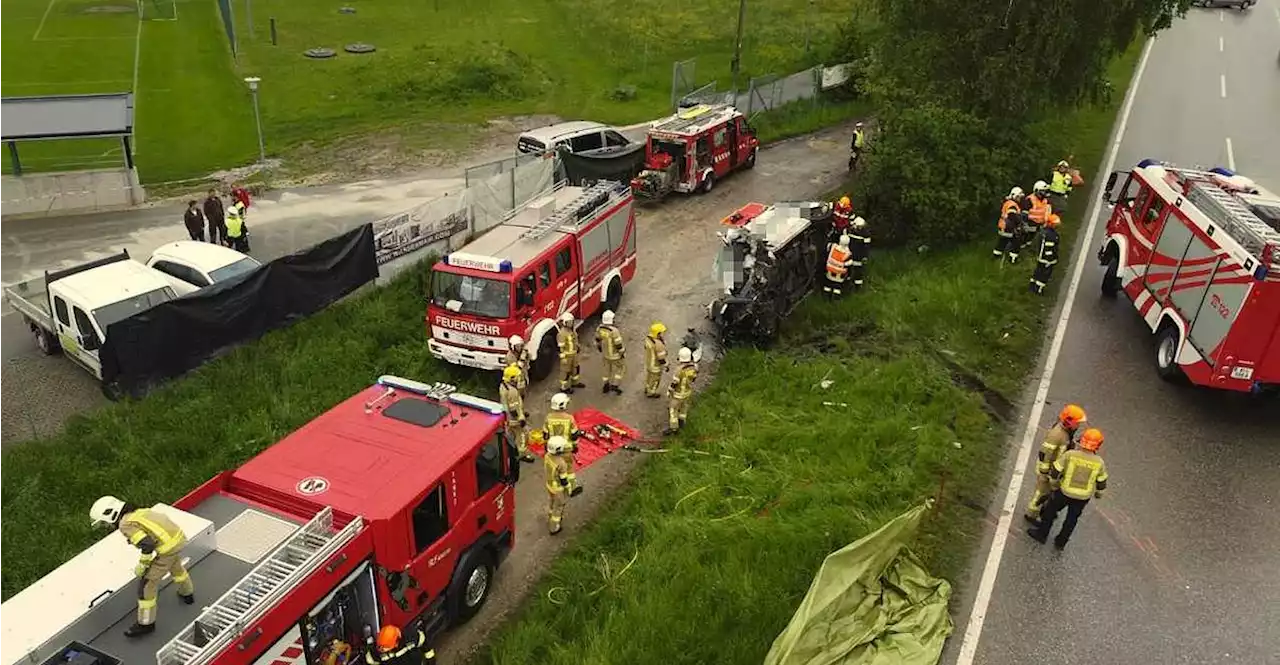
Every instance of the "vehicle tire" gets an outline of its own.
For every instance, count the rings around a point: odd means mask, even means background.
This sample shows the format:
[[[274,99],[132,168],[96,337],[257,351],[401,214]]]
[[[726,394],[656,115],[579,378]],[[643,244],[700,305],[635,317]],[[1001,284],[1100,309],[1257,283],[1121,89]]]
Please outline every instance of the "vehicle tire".
[[[448,589],[449,599],[448,608],[451,625],[459,625],[471,619],[483,606],[489,596],[491,591],[495,566],[492,557],[487,550],[480,550],[464,564],[464,568],[460,569]]]
[[[44,330],[38,327],[33,327],[32,329],[36,345],[42,354],[46,356],[54,355],[59,349],[59,344],[55,336]]]
[[[702,189],[702,193],[707,194],[711,192],[715,185],[715,176],[713,172],[704,178],[701,189]]]
[[[1171,324],[1166,324],[1156,333],[1156,370],[1160,377],[1167,381],[1173,381],[1181,378],[1181,371],[1177,363],[1177,353],[1180,342],[1180,335],[1177,327]]]
[[[539,345],[537,356],[530,368],[530,380],[539,381],[550,375],[558,358],[558,348],[554,332],[548,332],[543,337]]]
[[[1110,298],[1115,298],[1121,289],[1121,282],[1119,276],[1119,261],[1118,256],[1115,251],[1109,251],[1107,255],[1107,261],[1102,279],[1100,288],[1103,296]]]
[[[747,170],[754,168],[758,151],[758,148],[754,148],[751,153],[748,157],[743,164],[743,168]]]
[[[622,286],[619,278],[613,278],[606,291],[606,296],[604,302],[604,309],[613,311],[617,313],[622,295]]]

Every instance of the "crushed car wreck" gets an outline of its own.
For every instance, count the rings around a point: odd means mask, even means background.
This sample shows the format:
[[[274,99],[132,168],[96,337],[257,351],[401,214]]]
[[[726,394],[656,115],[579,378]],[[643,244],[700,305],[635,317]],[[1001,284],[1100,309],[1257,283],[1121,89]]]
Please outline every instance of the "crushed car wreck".
[[[722,288],[722,295],[708,305],[708,312],[722,344],[767,344],[776,336],[783,318],[790,314],[812,288],[822,266],[823,254],[833,211],[831,204],[824,202],[784,202],[769,206],[757,203],[748,204],[721,221],[729,228],[719,235],[723,244],[716,257],[713,277]]]

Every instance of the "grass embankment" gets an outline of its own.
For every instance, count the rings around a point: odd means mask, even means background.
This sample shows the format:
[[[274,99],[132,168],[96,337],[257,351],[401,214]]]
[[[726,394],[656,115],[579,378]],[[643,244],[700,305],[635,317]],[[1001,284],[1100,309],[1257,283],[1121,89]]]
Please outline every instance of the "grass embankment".
[[[992,261],[988,242],[939,253],[902,250],[876,255],[870,266],[869,291],[834,305],[811,298],[791,320],[776,351],[732,350],[723,361],[712,386],[695,399],[688,432],[643,467],[633,485],[555,564],[519,617],[498,634],[480,660],[497,663],[759,663],[798,605],[822,559],[830,552],[861,537],[946,485],[939,508],[926,522],[916,549],[935,574],[958,580],[981,531],[987,497],[996,480],[1011,409],[1005,396],[1017,396],[1041,344],[1043,320],[1053,301],[1026,292],[1032,261],[1001,269]],[[1109,132],[1140,49],[1134,48],[1111,69],[1119,93],[1110,108],[1086,109],[1043,126],[1087,171],[1100,164]],[[1088,195],[1082,188],[1065,218],[1067,246],[1084,219]],[[1057,284],[1066,281],[1070,255],[1060,265]]]

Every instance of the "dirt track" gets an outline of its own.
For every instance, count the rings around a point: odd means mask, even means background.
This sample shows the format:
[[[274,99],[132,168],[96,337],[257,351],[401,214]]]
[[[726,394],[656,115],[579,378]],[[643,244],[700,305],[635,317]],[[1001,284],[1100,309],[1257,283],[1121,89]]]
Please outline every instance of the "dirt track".
[[[601,395],[601,363],[592,341],[599,317],[587,321],[579,330],[585,352],[581,375],[588,388],[577,390],[570,410],[593,406],[638,428],[651,437],[659,436],[666,423],[666,401],[643,398],[643,354],[640,343],[649,324],[658,319],[668,327],[668,346],[673,357],[686,328],[708,330],[704,306],[713,298],[712,261],[720,242],[716,236],[719,220],[750,200],[764,203],[818,196],[837,186],[845,172],[850,124],[812,135],[778,143],[761,152],[756,169],[725,178],[710,194],[669,200],[663,204],[642,209],[638,215],[639,237],[638,277],[626,287],[617,317],[628,348],[627,372],[622,395]],[[598,510],[607,496],[621,487],[641,459],[634,453],[619,450],[578,474],[585,492],[572,500],[566,513],[565,530],[553,537],[546,533],[546,501],[541,464],[526,465],[517,488],[517,546],[500,570],[486,607],[473,621],[443,636],[437,649],[442,663],[460,663],[473,656],[491,632],[517,610],[544,570],[544,562],[552,560]],[[527,404],[531,426],[540,425],[558,385],[553,376],[530,388]],[[704,356],[698,387],[705,385],[714,369]],[[699,408],[695,396],[691,410]]]

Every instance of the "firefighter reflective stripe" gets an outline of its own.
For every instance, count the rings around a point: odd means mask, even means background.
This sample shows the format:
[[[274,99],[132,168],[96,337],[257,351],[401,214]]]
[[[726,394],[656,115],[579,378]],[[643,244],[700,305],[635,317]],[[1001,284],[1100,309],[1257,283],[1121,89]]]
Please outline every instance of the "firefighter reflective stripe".
[[[185,533],[165,515],[146,509],[138,509],[122,518],[119,529],[129,542],[145,550],[143,541],[149,536],[154,542],[154,553],[161,556],[174,552],[186,543]]]
[[[1050,185],[1050,191],[1056,194],[1064,195],[1070,192],[1072,185],[1072,179],[1070,173],[1066,173],[1055,170],[1052,175],[1052,181]]]
[[[1048,201],[1033,194],[1030,198],[1031,205],[1029,216],[1032,222],[1038,225],[1042,225],[1047,221],[1051,211],[1051,207]]]
[[[562,358],[569,355],[575,355],[578,351],[578,340],[576,331],[569,327],[561,326],[557,334],[557,341],[560,353]]]
[[[1098,455],[1079,449],[1075,449],[1062,454],[1054,464],[1052,475],[1063,495],[1075,499],[1086,500],[1105,489],[1108,477],[1103,459]]]
[[[829,253],[826,266],[826,271],[834,277],[842,278],[847,271],[851,253],[848,248],[843,247],[838,244],[833,244]]]
[[[566,488],[560,481],[568,479],[569,471],[569,465],[564,455],[556,455],[546,454],[544,458],[545,482],[547,491],[552,494],[558,494],[564,492]]]
[[[1046,229],[1043,236],[1038,257],[1038,262],[1048,265],[1055,265],[1058,261],[1058,250],[1059,234],[1053,229]]]
[[[652,337],[646,336],[644,341],[645,355],[645,366],[647,371],[654,372],[659,371],[666,358],[666,350],[664,342]]]
[[[602,345],[605,358],[611,360],[617,360],[622,358],[623,348],[623,341],[620,331],[614,326],[609,326],[601,325],[597,331],[597,339]]]
[[[1036,470],[1038,474],[1048,475],[1053,465],[1064,452],[1072,447],[1071,437],[1060,422],[1053,426],[1045,436],[1040,449]]]
[[[697,370],[695,365],[691,364],[684,364],[677,371],[676,375],[673,379],[671,386],[671,396],[677,399],[685,399],[691,396],[693,391],[693,385],[697,376]]]
[[[509,350],[504,358],[504,366],[515,364],[519,366],[523,373],[527,373],[531,362],[530,356],[527,348],[522,347],[518,354],[513,350]]]
[[[523,403],[518,387],[505,382],[500,385],[500,399],[508,418],[519,421],[525,419]]]
[[[544,427],[548,439],[553,436],[562,436],[568,441],[572,433],[578,429],[574,418],[570,414],[559,412],[554,412],[547,415],[546,421]]]

